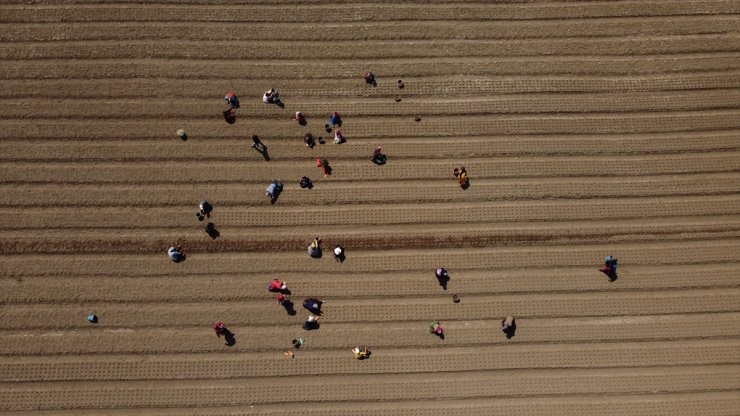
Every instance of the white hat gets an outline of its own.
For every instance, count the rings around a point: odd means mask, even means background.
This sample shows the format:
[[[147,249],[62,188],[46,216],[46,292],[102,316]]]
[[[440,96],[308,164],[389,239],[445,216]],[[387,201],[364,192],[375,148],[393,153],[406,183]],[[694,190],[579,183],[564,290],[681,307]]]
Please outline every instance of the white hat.
[[[334,250],[334,254],[337,255],[337,256],[342,254],[342,248],[338,246]]]

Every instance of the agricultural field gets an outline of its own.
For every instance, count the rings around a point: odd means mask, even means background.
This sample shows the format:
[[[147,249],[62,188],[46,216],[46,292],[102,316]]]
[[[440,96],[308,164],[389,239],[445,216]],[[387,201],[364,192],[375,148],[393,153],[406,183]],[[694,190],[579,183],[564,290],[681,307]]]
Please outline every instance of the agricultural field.
[[[740,397],[740,0],[487,1],[211,0],[5,0],[0,11],[0,415],[112,415],[515,416],[738,415]],[[297,313],[290,315],[265,288],[275,275],[287,282]],[[300,306],[308,296],[326,300],[318,330],[301,329],[309,313]],[[333,110],[342,114],[345,143],[335,145],[324,126]],[[241,101],[234,124],[224,122],[225,93],[233,89]],[[620,259],[616,281],[599,271],[607,254]],[[210,327],[220,320],[234,333],[234,345],[226,345]],[[286,187],[273,206],[264,192],[272,180],[282,180]],[[306,247],[318,235],[323,241],[324,257],[310,259]],[[261,102],[264,90],[280,90],[284,108]],[[210,219],[200,222],[195,214],[204,198],[215,206]],[[508,314],[516,317],[516,332],[507,339],[499,324]],[[181,245],[187,260],[174,264],[166,255],[170,246]],[[462,190],[452,172],[464,164],[471,186]],[[445,288],[435,278],[436,267],[449,269],[450,279]],[[388,157],[381,167],[369,161],[378,145]],[[330,252],[336,244],[346,248],[346,261],[337,263]],[[292,359],[284,355],[298,336],[306,341]],[[353,346],[369,346],[371,358],[355,360]],[[328,159],[333,172],[325,178],[314,160]],[[303,144],[306,133],[326,139],[311,149]],[[428,331],[435,319],[445,328],[443,340]],[[314,189],[300,189],[298,181],[304,174],[314,180]],[[268,151],[253,150],[250,135],[258,135]],[[362,80],[368,69],[376,75],[377,87]],[[296,110],[306,115],[305,126],[293,120]],[[219,235],[206,234],[205,223],[212,222]]]

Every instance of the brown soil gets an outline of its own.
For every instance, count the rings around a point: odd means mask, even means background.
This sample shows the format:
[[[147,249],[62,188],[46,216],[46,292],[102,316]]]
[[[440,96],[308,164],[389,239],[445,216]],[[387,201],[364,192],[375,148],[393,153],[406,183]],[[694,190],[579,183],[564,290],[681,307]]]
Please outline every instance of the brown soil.
[[[650,0],[595,2],[428,0],[424,2],[257,0],[244,5],[222,0],[189,1],[9,0],[0,5],[0,404],[0,413],[11,415],[408,415],[679,416],[736,414],[740,404],[740,63],[737,1]],[[264,288],[275,274],[288,283],[298,313],[291,317]],[[304,297],[325,299],[319,330],[304,332]],[[219,237],[211,240],[194,214],[201,199],[210,200]],[[343,114],[346,143],[335,146],[323,128],[332,110]],[[235,125],[223,122],[224,93],[234,89],[242,101]],[[618,280],[611,282],[598,270],[609,253],[620,259]],[[227,347],[209,327],[220,320],[235,334],[236,344]],[[261,92],[272,87],[280,89],[286,108],[261,104]],[[285,190],[274,206],[264,194],[272,179],[285,180]],[[309,259],[305,248],[317,234],[324,240],[325,257]],[[180,243],[188,258],[177,265],[166,258],[167,247]],[[451,171],[462,163],[467,169],[471,187],[463,191]],[[499,324],[508,315],[516,317],[516,333],[508,340]],[[313,163],[318,156],[329,160],[334,174],[324,178]],[[282,355],[297,336],[307,340],[291,360]],[[268,148],[269,161],[249,146],[256,133]],[[301,137],[308,132],[328,142],[307,150]],[[355,361],[351,347],[369,345],[371,359]],[[378,144],[389,159],[383,167],[369,161]],[[452,277],[444,290],[433,274],[442,265]],[[335,244],[345,247],[347,259],[338,264],[330,253]],[[444,340],[428,334],[432,320],[442,321]],[[378,87],[367,86],[360,75],[370,69],[377,75]],[[314,190],[300,189],[297,182],[304,174],[314,179]],[[296,110],[308,117],[306,127],[292,120]],[[100,318],[95,326],[84,319],[92,312]]]

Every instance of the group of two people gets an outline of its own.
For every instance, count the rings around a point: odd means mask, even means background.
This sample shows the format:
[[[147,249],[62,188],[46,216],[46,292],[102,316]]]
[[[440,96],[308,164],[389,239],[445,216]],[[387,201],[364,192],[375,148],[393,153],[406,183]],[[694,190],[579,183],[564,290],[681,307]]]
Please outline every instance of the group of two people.
[[[315,258],[319,258],[322,256],[321,243],[321,239],[317,236],[309,245],[307,250],[310,257]],[[345,259],[345,252],[343,246],[338,245],[334,248],[333,252],[336,261],[342,263]]]

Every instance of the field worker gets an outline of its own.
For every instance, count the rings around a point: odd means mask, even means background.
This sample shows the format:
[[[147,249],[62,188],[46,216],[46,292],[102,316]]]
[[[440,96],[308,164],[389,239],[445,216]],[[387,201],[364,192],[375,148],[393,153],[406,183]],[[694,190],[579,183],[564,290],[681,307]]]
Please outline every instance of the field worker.
[[[608,276],[610,280],[614,281],[617,277],[617,268],[618,260],[610,255],[605,258],[605,267],[599,270]]]
[[[353,354],[356,359],[361,360],[369,357],[370,353],[370,351],[367,346],[363,347],[357,346],[352,349]]]
[[[377,146],[374,151],[371,160],[374,164],[378,165],[382,165],[386,163],[386,157],[382,152],[382,148],[381,146]]]
[[[287,290],[287,283],[285,282],[281,282],[278,277],[275,277],[269,285],[268,284],[267,290],[270,292],[276,292],[285,293]]]
[[[266,189],[266,194],[270,199],[271,204],[274,204],[282,191],[283,187],[283,183],[274,179]]]
[[[323,303],[323,301],[315,298],[308,298],[304,300],[303,307],[308,310],[312,313],[319,316],[323,316],[323,312],[320,310]]]
[[[447,284],[450,280],[449,275],[447,270],[441,267],[440,267],[435,270],[435,275],[440,285],[445,291],[447,288]]]
[[[180,246],[173,246],[168,249],[168,255],[169,257],[172,261],[177,263],[184,260],[185,256],[182,251]]]
[[[320,245],[321,241],[317,236],[308,247],[308,254],[313,258],[317,258],[321,257],[321,249]]]
[[[211,214],[213,208],[211,204],[207,201],[206,200],[202,200],[199,204],[199,212],[196,213],[196,218],[197,216],[198,220],[203,221],[206,217],[210,218],[210,212]]]
[[[307,133],[304,138],[304,141],[306,145],[306,147],[311,148],[313,148],[315,145],[315,140],[312,135],[313,134]]]
[[[277,296],[277,303],[280,305],[284,305],[284,304],[286,300],[286,296],[282,293]]]
[[[515,334],[516,328],[516,324],[515,320],[513,316],[508,316],[503,320],[501,322],[501,328],[507,338],[511,339]]]
[[[227,332],[228,331],[223,322],[216,322],[212,328],[215,332],[217,336],[218,337],[219,337],[226,334]]]
[[[277,92],[274,88],[267,91],[263,94],[263,103],[268,104],[277,104],[277,105],[281,104],[278,91]]]
[[[363,77],[366,83],[374,86],[376,85],[376,81],[375,76],[372,72],[368,71],[363,74]]]
[[[304,115],[299,111],[298,110],[295,114],[295,121],[302,125],[306,123],[306,120]]]
[[[229,105],[229,109],[231,110],[239,108],[240,106],[238,98],[233,91],[228,91],[224,99],[226,100]]]
[[[332,127],[337,125],[341,126],[342,122],[340,114],[337,112],[332,112],[330,115],[329,123]]]
[[[316,160],[316,166],[322,168],[323,175],[325,178],[328,174],[329,169],[328,165],[328,161],[326,159],[318,158]]]
[[[433,321],[430,326],[430,333],[431,333],[437,336],[442,337],[444,336],[444,331],[439,321]]]
[[[503,332],[507,333],[514,324],[514,319],[512,316],[508,316],[503,320],[501,322],[501,328]]]
[[[468,179],[466,170],[464,166],[459,167],[461,168],[454,168],[453,170],[453,174],[455,175],[459,182],[460,186],[464,188],[467,185]]]
[[[333,251],[335,258],[336,261],[340,263],[344,261],[345,257],[344,251],[343,247],[339,246],[336,246]]]
[[[336,129],[335,132],[334,143],[336,144],[340,144],[345,142],[346,141],[341,130],[340,129]]]

